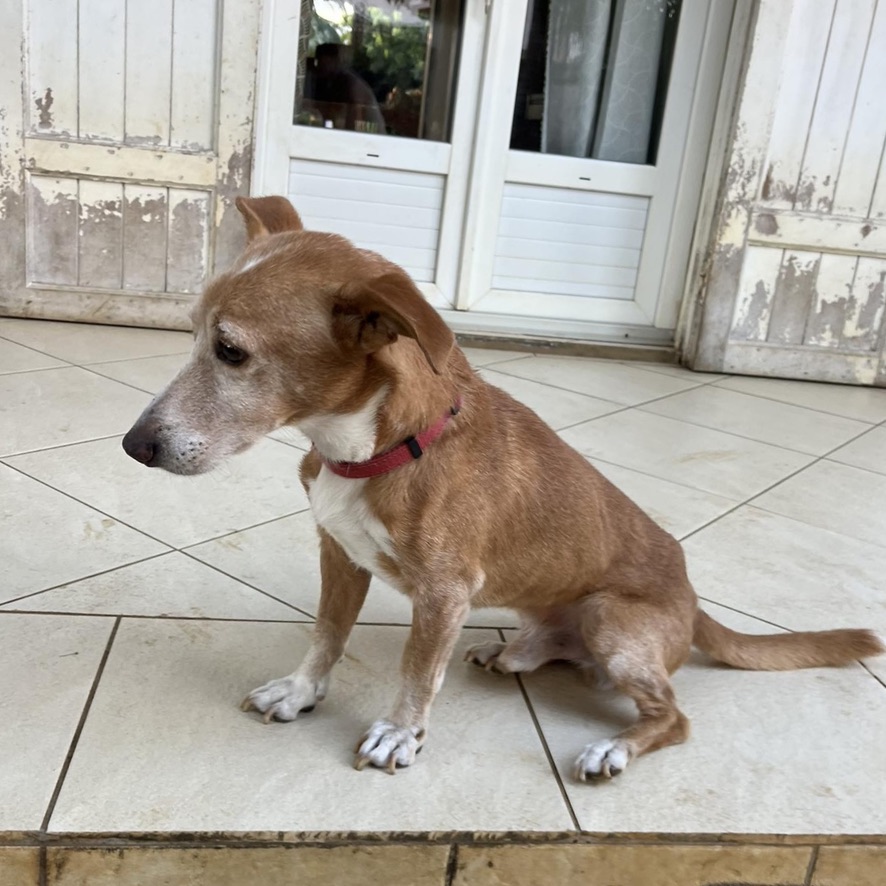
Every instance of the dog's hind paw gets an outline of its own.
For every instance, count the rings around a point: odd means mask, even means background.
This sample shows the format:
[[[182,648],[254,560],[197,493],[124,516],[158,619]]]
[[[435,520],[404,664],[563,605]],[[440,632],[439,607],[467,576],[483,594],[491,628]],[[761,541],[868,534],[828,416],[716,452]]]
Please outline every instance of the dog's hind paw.
[[[603,739],[588,744],[576,760],[574,765],[573,772],[575,778],[583,782],[591,779],[606,778],[611,778],[621,773],[626,767],[630,759],[630,753],[626,743],[617,739]]]
[[[399,727],[387,720],[378,720],[359,741],[355,750],[356,755],[354,765],[357,770],[363,770],[367,764],[386,770],[389,774],[395,774],[397,767],[407,767],[414,762],[416,755],[420,750],[426,734],[424,729]]]
[[[497,667],[499,657],[505,648],[505,644],[500,642],[490,642],[472,646],[467,651],[465,655],[465,661],[475,664],[487,670],[494,670],[501,673],[507,672]]]
[[[327,680],[323,680],[315,682],[297,674],[273,680],[250,692],[240,706],[243,711],[255,710],[263,714],[263,720],[267,725],[271,720],[286,721],[295,720],[299,713],[309,712],[320,701],[325,697]]]

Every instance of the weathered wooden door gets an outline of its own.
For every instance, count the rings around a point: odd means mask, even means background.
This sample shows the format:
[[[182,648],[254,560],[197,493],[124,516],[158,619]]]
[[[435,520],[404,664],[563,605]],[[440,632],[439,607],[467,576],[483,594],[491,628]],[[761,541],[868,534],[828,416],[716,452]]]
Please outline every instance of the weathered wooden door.
[[[883,161],[886,138],[886,3],[866,0],[761,0],[736,124],[723,202],[694,330],[690,330],[686,351],[688,362],[698,369],[886,386],[886,319],[886,165]]]
[[[241,237],[232,200],[239,193],[248,193],[260,4],[248,0],[29,0],[1,0],[0,63],[0,314],[176,328],[188,327],[188,307],[209,273],[228,262]]]

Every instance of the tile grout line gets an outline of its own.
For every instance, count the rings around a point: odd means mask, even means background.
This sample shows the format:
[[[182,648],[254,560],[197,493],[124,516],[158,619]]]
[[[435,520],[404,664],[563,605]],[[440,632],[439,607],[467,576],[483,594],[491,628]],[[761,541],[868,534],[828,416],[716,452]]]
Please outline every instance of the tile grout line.
[[[444,886],[453,886],[458,870],[458,864],[459,846],[456,841],[450,844],[444,875]]]
[[[240,583],[286,607],[311,619],[311,621],[315,621],[316,617],[311,615],[304,610],[260,588],[248,581],[230,574],[220,567],[202,560],[191,554],[186,550],[180,549],[176,551],[194,561],[212,569],[220,574]]]
[[[25,594],[0,602],[0,613],[7,611],[4,607],[21,602],[69,585],[101,576],[132,566],[147,562],[169,554],[174,551],[164,551],[142,558],[138,559],[69,580],[63,581],[55,585]],[[67,613],[71,614],[96,614],[94,613]],[[27,612],[32,610],[23,610]]]
[[[809,862],[803,886],[812,886],[812,880],[817,864],[819,852],[819,845],[814,845],[811,850]]]
[[[868,428],[844,442],[819,456],[813,457],[812,461],[792,472],[760,491],[751,496],[734,507],[701,526],[696,528],[679,540],[681,544],[699,532],[717,522],[742,507],[750,505],[766,512],[782,516],[758,504],[753,504],[757,499],[784,483],[823,461],[829,461],[828,456],[868,433],[871,428]],[[812,527],[814,525],[802,520],[796,521]],[[838,536],[846,534],[837,532]]]
[[[89,713],[122,619],[118,616],[115,620],[110,632],[105,649],[101,658],[77,726],[56,783],[39,830],[41,834],[45,836],[65,779],[67,775]]]
[[[531,702],[528,692],[519,673],[513,673],[538,737],[568,813],[577,832],[582,830],[549,746]],[[507,640],[501,628],[497,630],[501,640],[507,645]]]
[[[870,667],[862,660],[858,660],[864,670],[868,672],[870,676],[886,689],[886,682],[879,675],[872,671]]]
[[[77,503],[113,520],[120,525],[125,527],[136,533],[160,544],[167,548],[167,550],[143,559],[153,559],[153,557],[174,552],[185,554],[198,562],[205,562],[189,554],[187,549],[195,547],[239,533],[267,525],[281,519],[285,519],[305,512],[310,510],[310,506],[294,511],[285,513],[251,525],[224,532],[218,535],[178,547],[150,534],[144,530],[137,527],[116,516],[109,512],[104,510],[93,504],[78,498],[72,494],[28,473],[15,465],[7,463],[0,457],[0,463],[12,470],[33,481],[39,483],[49,489],[68,498]],[[111,435],[112,438],[120,435]],[[12,456],[6,456],[3,458],[9,458]],[[66,584],[71,582],[64,582],[61,584]],[[78,445],[76,444],[64,444],[67,445]]]
[[[10,467],[14,467],[6,461],[21,456],[33,455],[94,442],[98,442],[123,436],[119,432],[80,440],[76,440],[33,449],[11,452],[0,455],[0,462]]]

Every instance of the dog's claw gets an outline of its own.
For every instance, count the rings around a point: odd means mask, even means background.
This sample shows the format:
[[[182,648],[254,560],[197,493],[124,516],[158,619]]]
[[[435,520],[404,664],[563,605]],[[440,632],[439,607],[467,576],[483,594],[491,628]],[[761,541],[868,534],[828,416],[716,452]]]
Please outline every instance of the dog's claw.
[[[389,758],[385,771],[391,775],[395,775],[397,766],[393,755]]]
[[[263,714],[262,720],[265,725],[269,725],[274,718],[274,712],[272,707]]]
[[[247,696],[241,703],[240,706],[241,711],[246,712],[250,712],[253,708],[253,704],[251,698]]]
[[[361,771],[368,765],[370,761],[368,756],[360,755],[356,757],[354,763],[354,767],[357,771]]]

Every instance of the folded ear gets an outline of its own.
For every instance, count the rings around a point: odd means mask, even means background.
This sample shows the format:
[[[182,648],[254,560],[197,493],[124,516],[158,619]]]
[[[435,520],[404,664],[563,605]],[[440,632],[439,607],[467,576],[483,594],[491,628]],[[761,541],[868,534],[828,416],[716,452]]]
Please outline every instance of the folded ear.
[[[298,214],[289,201],[281,196],[269,196],[254,198],[238,197],[234,203],[246,222],[248,241],[274,233],[303,230],[304,226]]]
[[[439,376],[455,343],[454,335],[439,315],[425,299],[406,273],[392,271],[365,282],[348,284],[340,291],[334,310],[338,334],[367,353],[372,353],[393,342],[401,335],[414,339],[418,344],[432,370]]]

